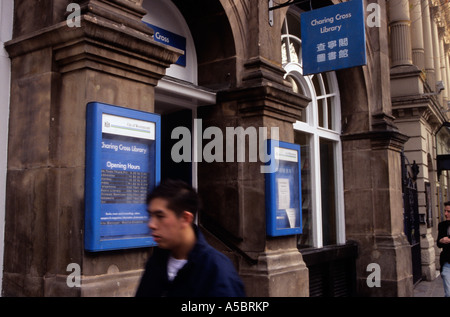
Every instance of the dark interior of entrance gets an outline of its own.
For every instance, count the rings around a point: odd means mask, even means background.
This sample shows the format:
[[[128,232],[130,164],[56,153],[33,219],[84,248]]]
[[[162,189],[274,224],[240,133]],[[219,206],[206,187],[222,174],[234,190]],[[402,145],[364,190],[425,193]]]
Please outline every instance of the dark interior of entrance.
[[[192,185],[192,163],[182,161],[177,163],[172,159],[171,154],[172,147],[180,140],[178,139],[172,139],[171,136],[173,130],[177,127],[185,127],[190,130],[192,136],[192,110],[188,109],[184,109],[162,115],[161,132],[162,140],[163,140],[161,148],[161,180],[168,179],[177,179],[182,180]]]

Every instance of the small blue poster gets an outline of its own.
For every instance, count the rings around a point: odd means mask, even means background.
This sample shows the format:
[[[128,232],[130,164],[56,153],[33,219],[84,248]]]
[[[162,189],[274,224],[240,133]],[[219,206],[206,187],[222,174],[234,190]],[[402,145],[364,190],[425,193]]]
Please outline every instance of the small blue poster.
[[[155,245],[148,227],[148,217],[146,201],[147,194],[156,186],[160,179],[160,117],[154,114],[98,103],[89,103],[87,109],[86,169],[85,249],[89,251],[98,251],[151,246]]]
[[[354,0],[330,6],[319,9],[306,12],[301,14],[302,57],[303,63],[303,75],[307,75],[353,67],[367,64],[366,55],[366,47],[365,18],[363,6],[363,0]]]
[[[277,236],[298,234],[302,234],[302,221],[301,212],[302,208],[301,189],[300,150],[300,145],[273,140],[267,140],[271,155],[270,160],[275,160],[275,170],[271,173],[266,173],[265,177],[266,187],[266,229],[268,236]]]

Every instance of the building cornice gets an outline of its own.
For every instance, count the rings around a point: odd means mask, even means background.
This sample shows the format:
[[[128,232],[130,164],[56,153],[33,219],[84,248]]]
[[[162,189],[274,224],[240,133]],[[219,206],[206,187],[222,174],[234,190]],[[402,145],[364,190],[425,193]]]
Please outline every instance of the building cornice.
[[[396,120],[406,120],[411,119],[418,120],[423,120],[429,124],[433,131],[436,131],[442,124],[445,120],[445,118],[439,109],[438,103],[433,96],[419,95],[414,95],[412,96],[405,96],[392,98],[392,102],[393,114],[396,118]]]

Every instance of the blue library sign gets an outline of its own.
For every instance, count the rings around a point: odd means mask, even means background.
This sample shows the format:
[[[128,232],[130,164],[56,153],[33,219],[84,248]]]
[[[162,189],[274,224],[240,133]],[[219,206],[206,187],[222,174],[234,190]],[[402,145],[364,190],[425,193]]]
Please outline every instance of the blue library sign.
[[[186,38],[184,37],[159,27],[146,22],[143,22],[147,25],[154,30],[154,37],[155,41],[165,44],[184,51],[183,55],[179,57],[175,64],[181,66],[186,67]]]
[[[313,74],[347,68],[364,65],[366,65],[366,48],[365,21],[363,5],[363,0],[354,0],[303,13],[301,15],[302,56],[303,64],[303,75]]]
[[[89,251],[98,251],[153,246],[155,245],[147,225],[148,217],[146,201],[147,193],[151,191],[160,180],[160,116],[149,113],[95,102],[87,105],[86,155],[85,216],[85,249]]]

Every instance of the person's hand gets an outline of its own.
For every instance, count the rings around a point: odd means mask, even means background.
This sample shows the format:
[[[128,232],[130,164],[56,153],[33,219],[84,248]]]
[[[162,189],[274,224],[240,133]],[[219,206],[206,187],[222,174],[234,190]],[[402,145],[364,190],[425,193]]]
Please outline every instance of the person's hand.
[[[439,242],[443,244],[449,244],[450,242],[450,238],[448,237],[444,237],[440,239]]]

